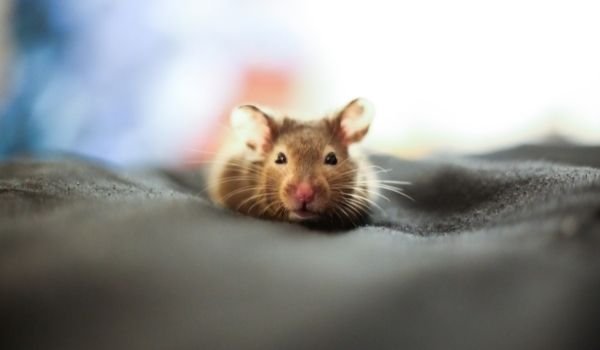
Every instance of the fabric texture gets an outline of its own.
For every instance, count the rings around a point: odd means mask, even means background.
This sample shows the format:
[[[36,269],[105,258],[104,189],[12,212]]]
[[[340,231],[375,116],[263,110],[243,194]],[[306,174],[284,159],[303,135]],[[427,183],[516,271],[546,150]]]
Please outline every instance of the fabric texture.
[[[194,171],[116,171],[80,160],[33,161],[17,160],[0,164],[0,348],[5,349],[305,349],[599,349],[600,294],[600,148],[565,145],[545,146],[526,146],[480,156],[435,158],[413,162],[386,156],[372,156],[374,163],[387,170],[382,178],[413,182],[404,188],[414,201],[390,192],[377,203],[372,224],[343,232],[323,232],[298,225],[245,217],[213,206],[206,198],[201,173]]]

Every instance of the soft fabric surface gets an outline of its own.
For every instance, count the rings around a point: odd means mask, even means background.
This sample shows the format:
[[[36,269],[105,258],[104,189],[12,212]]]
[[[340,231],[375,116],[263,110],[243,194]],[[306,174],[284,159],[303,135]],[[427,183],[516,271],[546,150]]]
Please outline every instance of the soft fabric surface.
[[[214,207],[206,199],[199,174],[191,172],[138,171],[134,172],[111,171],[82,161],[13,161],[0,166],[0,349],[40,348],[51,349],[436,349],[570,349],[599,348],[600,300],[600,148],[568,146],[526,146],[483,156],[406,161],[383,156],[374,157],[375,163],[390,170],[384,177],[414,182],[405,190],[415,201],[386,192],[391,202],[381,201],[372,225],[345,232],[325,233],[290,224],[271,222],[245,217]]]

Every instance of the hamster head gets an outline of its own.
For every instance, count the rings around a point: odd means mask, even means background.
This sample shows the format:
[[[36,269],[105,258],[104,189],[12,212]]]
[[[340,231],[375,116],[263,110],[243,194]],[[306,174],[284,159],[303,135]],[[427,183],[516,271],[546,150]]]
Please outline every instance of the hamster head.
[[[358,158],[351,156],[349,148],[362,140],[367,133],[373,116],[373,106],[365,99],[355,99],[333,114],[317,120],[303,122],[287,117],[276,118],[254,106],[247,105],[236,108],[232,114],[232,125],[243,142],[250,157],[254,157],[253,164],[257,165],[257,193],[263,193],[264,209],[261,215],[271,218],[292,221],[318,221],[347,220],[352,221],[365,215],[368,211],[367,193],[364,188],[365,180],[357,183],[365,169]]]

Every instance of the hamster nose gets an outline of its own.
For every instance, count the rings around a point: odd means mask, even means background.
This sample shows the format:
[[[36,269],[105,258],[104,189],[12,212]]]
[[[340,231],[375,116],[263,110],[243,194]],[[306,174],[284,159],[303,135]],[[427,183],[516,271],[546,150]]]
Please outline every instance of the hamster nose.
[[[294,194],[295,199],[300,202],[304,203],[308,203],[312,202],[315,196],[315,191],[313,187],[308,183],[307,182],[303,182],[299,184],[296,187]]]

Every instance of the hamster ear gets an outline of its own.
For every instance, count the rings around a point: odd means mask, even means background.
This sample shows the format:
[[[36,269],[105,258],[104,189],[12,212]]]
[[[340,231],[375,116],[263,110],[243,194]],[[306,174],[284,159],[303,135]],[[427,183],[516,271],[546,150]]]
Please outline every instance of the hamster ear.
[[[275,136],[275,123],[271,117],[258,108],[252,105],[243,105],[237,107],[232,111],[230,120],[232,128],[236,131],[237,136],[244,141],[247,147],[260,153],[266,153],[271,149],[273,140]]]
[[[335,115],[333,120],[336,132],[346,146],[347,145],[361,141],[368,131],[369,127],[374,115],[374,107],[368,100],[361,98],[356,98],[350,102]]]

